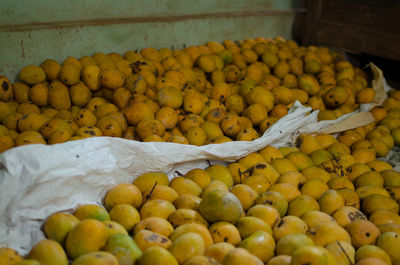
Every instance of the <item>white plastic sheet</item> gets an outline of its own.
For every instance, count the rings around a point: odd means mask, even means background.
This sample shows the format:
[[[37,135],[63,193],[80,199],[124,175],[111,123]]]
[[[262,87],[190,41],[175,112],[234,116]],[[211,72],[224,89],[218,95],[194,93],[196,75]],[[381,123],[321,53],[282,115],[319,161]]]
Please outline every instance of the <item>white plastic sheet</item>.
[[[203,168],[208,166],[207,159],[214,163],[224,163],[234,161],[250,153],[258,150],[268,145],[281,146],[291,143],[300,132],[310,133],[320,131],[349,118],[355,113],[349,114],[333,121],[317,122],[318,111],[310,113],[311,108],[307,108],[296,102],[290,110],[288,114],[268,129],[262,137],[250,142],[240,141],[209,145],[200,147],[170,143],[147,143],[127,140],[119,138],[99,137],[53,145],[32,145],[13,148],[0,155],[0,164],[3,168],[0,172],[0,246],[8,246],[14,248],[22,255],[26,254],[33,245],[44,237],[40,229],[43,222],[49,215],[55,212],[72,210],[82,204],[92,203],[100,204],[106,192],[117,183],[132,182],[136,176],[146,172],[155,171],[165,172],[172,179],[175,175],[175,170],[185,174],[188,170],[198,167]]]

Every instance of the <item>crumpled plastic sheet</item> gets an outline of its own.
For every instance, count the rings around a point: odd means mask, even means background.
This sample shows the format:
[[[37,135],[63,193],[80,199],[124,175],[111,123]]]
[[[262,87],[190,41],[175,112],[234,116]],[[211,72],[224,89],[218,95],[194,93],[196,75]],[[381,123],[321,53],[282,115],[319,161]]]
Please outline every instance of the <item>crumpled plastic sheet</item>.
[[[176,175],[177,171],[183,174],[194,168],[205,168],[210,164],[232,162],[248,154],[259,150],[267,145],[282,146],[292,143],[299,132],[307,133],[316,132],[349,118],[355,113],[347,114],[336,120],[317,122],[318,111],[311,112],[311,108],[302,106],[299,102],[295,102],[288,114],[270,127],[263,136],[253,141],[235,141],[226,143],[201,146],[186,145],[160,142],[141,142],[128,140],[120,138],[98,137],[52,145],[33,145],[16,147],[0,154],[0,213],[0,247],[5,246],[13,248],[23,255],[27,254],[31,247],[44,237],[41,227],[45,219],[51,214],[61,211],[72,211],[82,204],[101,204],[104,196],[108,190],[117,184],[131,182],[139,175],[147,172],[156,171],[165,172],[171,180]]]

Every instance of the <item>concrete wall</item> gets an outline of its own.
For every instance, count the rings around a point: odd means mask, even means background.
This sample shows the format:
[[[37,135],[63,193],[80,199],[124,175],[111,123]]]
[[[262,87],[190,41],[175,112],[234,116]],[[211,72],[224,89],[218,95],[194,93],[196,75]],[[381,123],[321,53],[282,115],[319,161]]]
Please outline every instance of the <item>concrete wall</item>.
[[[39,64],[46,59],[50,58],[61,62],[68,56],[80,57],[84,55],[91,55],[95,52],[115,52],[122,53],[129,50],[133,50],[151,46],[157,48],[168,47],[181,48],[186,45],[193,45],[202,44],[209,40],[220,41],[227,39],[238,40],[260,36],[267,37],[282,36],[287,39],[291,39],[293,21],[296,12],[302,12],[302,1],[292,0],[167,0],[118,0],[112,1],[96,0],[0,0],[0,73],[13,80],[23,66],[30,64]]]

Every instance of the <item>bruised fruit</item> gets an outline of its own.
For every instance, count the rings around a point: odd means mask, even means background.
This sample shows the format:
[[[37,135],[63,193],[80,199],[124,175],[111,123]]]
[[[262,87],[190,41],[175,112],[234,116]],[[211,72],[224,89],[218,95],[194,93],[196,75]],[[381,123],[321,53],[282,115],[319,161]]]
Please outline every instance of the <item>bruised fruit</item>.
[[[145,230],[141,230],[135,234],[133,238],[135,243],[136,243],[138,248],[142,251],[144,251],[149,248],[154,246],[158,246],[167,249],[171,246],[172,242],[167,237],[155,232],[144,229]]]

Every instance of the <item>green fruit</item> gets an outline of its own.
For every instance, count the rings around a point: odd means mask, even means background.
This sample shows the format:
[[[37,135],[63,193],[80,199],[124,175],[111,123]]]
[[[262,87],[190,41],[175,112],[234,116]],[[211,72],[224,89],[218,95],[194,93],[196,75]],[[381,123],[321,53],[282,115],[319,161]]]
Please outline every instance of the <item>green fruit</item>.
[[[135,263],[139,259],[142,254],[142,252],[130,236],[126,234],[114,234],[109,236],[106,244],[104,250],[112,254],[117,258],[119,265],[130,265]]]
[[[233,194],[227,191],[217,190],[213,190],[208,193],[202,200],[199,206],[199,211],[206,220],[210,222],[225,221],[233,223],[237,222],[240,218],[244,212],[241,204],[239,199]]]

